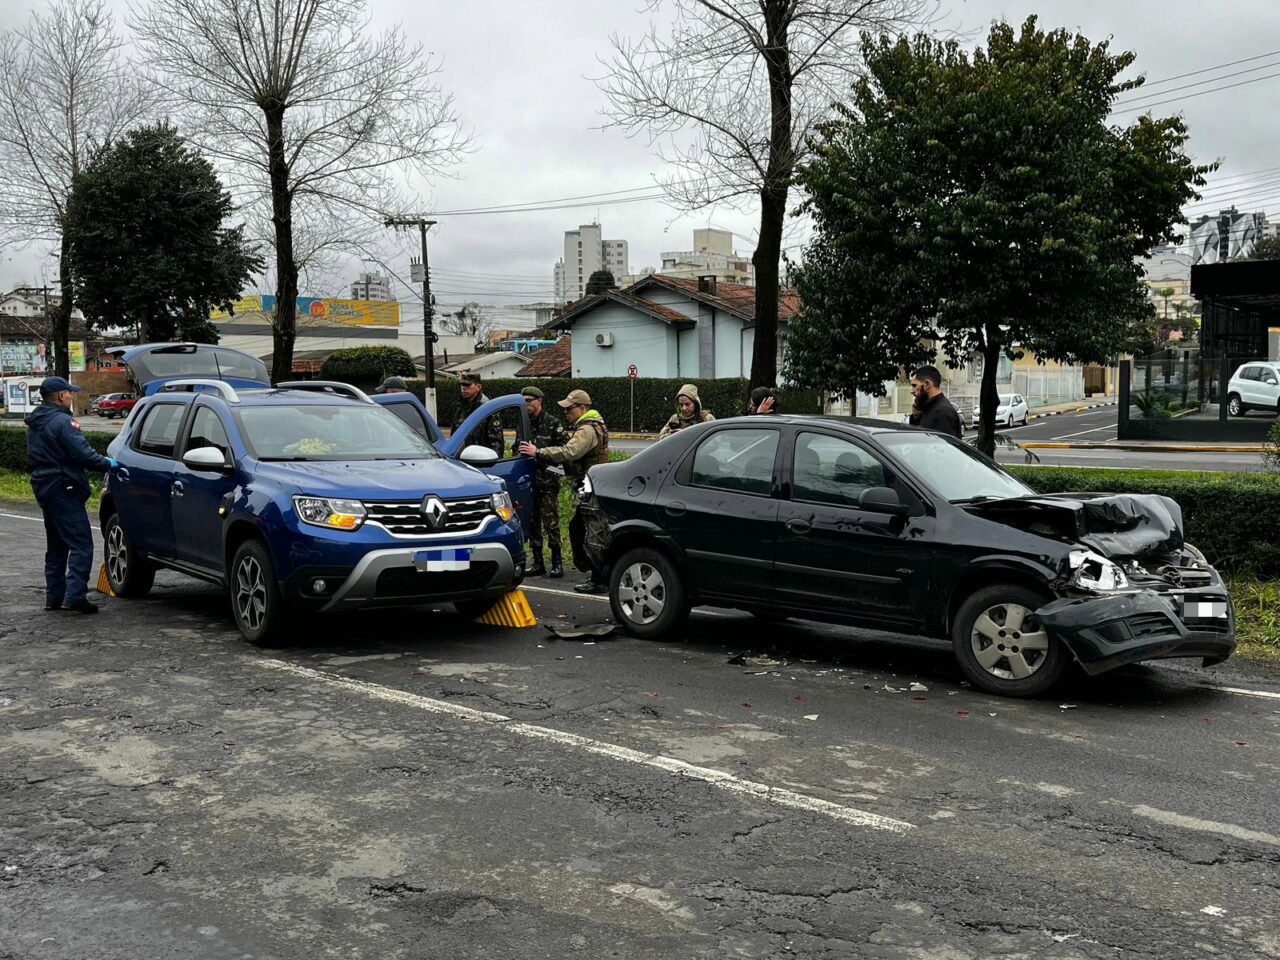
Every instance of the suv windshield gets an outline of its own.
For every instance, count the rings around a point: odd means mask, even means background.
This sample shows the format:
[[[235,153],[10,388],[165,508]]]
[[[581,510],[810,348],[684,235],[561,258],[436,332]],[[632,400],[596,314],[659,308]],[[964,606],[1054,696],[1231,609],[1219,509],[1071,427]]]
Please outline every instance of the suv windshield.
[[[1034,491],[980,455],[969,446],[951,438],[935,434],[902,432],[881,434],[877,439],[940,496],[952,502],[983,499],[1000,499],[1033,495]]]
[[[244,438],[252,454],[260,460],[318,460],[333,461],[438,458],[438,454],[428,441],[390,412],[371,404],[353,403],[348,405],[249,406],[237,411]]]
[[[163,347],[140,354],[129,361],[131,371],[140,385],[157,379],[179,377],[195,377],[217,379],[234,378],[269,383],[270,377],[262,361],[234,350],[206,345],[178,345],[171,347]]]

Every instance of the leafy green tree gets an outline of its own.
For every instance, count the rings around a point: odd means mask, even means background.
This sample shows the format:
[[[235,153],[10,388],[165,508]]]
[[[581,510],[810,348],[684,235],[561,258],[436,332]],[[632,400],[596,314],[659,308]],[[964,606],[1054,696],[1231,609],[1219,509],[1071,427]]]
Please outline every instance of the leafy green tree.
[[[135,328],[141,343],[178,338],[200,342],[217,342],[217,332],[209,321],[210,309],[225,306],[239,297],[244,284],[262,265],[262,260],[246,244],[240,227],[225,225],[233,210],[232,201],[208,162],[188,146],[173,127],[164,124],[132,130],[121,139],[104,147],[73,181],[65,223],[77,300],[91,324],[103,328]]]
[[[1059,361],[1104,362],[1122,348],[1133,326],[1151,322],[1154,311],[1136,259],[1173,236],[1172,227],[1211,167],[1196,166],[1185,156],[1186,129],[1181,119],[1143,116],[1123,129],[1108,120],[1115,95],[1140,84],[1116,79],[1135,58],[1065,31],[1042,32],[1033,16],[1019,31],[1004,22],[993,25],[986,46],[968,54],[958,43],[929,37],[862,39],[868,70],[831,122],[818,127],[813,158],[799,174],[816,231],[795,277],[805,307],[788,338],[788,378],[801,385],[849,393],[855,389],[879,394],[901,369],[942,354],[954,365],[973,357],[982,363],[978,449],[993,453],[998,359],[1025,351]]]
[[[322,364],[321,375],[323,379],[343,381],[362,386],[380,384],[387,376],[415,377],[416,371],[412,358],[408,352],[398,347],[377,346],[339,349],[330,354]]]
[[[1253,251],[1246,259],[1251,260],[1280,260],[1280,235],[1275,235],[1263,239],[1257,243]]]
[[[585,289],[585,296],[593,296],[611,289],[618,289],[618,285],[611,271],[607,269],[602,269],[593,272],[588,279]]]

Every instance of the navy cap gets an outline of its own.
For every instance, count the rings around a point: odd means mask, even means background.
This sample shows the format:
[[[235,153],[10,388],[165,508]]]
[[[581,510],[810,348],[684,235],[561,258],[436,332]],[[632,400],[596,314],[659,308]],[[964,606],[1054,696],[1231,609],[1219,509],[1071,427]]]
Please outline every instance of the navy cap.
[[[39,389],[42,394],[49,395],[64,391],[69,391],[75,393],[81,392],[81,388],[71,383],[65,378],[57,376],[51,376],[46,378],[42,381]]]

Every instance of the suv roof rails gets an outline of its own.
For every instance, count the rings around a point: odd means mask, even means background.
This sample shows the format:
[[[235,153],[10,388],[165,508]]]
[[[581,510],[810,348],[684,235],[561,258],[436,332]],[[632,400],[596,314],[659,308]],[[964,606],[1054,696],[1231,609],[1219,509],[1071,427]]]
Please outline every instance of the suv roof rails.
[[[302,390],[316,392],[327,392],[368,403],[373,403],[372,399],[365,393],[353,385],[336,381],[326,381],[312,380],[310,381],[288,381],[275,384],[275,389],[285,389]]]
[[[206,387],[215,389],[225,401],[232,403],[240,403],[240,397],[231,385],[223,381],[211,379],[191,378],[169,381],[162,384],[156,393],[173,392],[181,390],[194,392],[197,387]]]

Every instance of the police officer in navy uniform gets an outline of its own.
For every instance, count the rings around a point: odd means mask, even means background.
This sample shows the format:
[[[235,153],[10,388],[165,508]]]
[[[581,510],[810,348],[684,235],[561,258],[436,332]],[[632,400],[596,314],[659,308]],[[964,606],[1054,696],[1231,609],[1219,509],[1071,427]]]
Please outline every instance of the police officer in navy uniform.
[[[43,380],[40,387],[43,402],[25,418],[32,487],[43,513],[47,542],[45,570],[46,584],[46,610],[68,609],[84,614],[98,613],[98,607],[86,598],[93,557],[94,545],[86,507],[91,491],[86,470],[106,471],[119,466],[114,459],[99,455],[85,439],[72,412],[72,395],[81,390],[62,377],[52,376]]]

